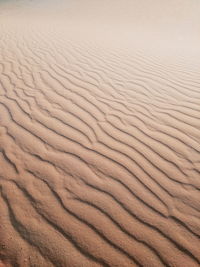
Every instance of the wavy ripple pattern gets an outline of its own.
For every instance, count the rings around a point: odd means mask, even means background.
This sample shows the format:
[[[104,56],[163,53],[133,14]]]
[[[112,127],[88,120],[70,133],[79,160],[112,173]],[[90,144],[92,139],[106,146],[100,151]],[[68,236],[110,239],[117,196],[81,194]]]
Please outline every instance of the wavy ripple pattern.
[[[44,22],[26,23],[17,12],[18,19],[15,23],[6,17],[14,11],[9,9],[0,13],[3,22],[0,26],[0,176],[0,266],[129,266],[162,266],[195,267],[200,266],[200,102],[200,82],[198,68],[200,61],[193,65],[184,61],[184,56],[171,59],[161,58],[153,49],[147,53],[144,49],[130,49],[108,44],[99,37],[90,42],[86,32],[83,38],[78,29],[72,34],[69,27],[62,26],[60,21],[51,24]]]

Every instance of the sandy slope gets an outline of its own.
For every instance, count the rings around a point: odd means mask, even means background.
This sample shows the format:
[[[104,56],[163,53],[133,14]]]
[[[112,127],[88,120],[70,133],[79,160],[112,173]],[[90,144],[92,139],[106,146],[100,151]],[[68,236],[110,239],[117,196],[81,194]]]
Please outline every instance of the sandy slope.
[[[200,48],[199,27],[200,2],[195,0],[171,1],[151,0],[73,1],[61,0],[57,1],[1,0],[0,5],[0,266],[120,266],[162,266],[195,267],[200,266],[200,83]]]

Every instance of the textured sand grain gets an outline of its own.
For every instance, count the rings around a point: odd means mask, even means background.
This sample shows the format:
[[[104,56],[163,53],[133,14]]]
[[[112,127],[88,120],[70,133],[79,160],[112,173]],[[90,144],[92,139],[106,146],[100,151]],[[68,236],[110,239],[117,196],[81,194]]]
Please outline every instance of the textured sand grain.
[[[104,266],[150,266],[195,267],[200,266],[200,51],[199,24],[200,4],[197,0],[169,1],[148,0],[74,1],[60,0],[56,1],[2,0],[0,4],[0,267],[59,266],[75,267]]]

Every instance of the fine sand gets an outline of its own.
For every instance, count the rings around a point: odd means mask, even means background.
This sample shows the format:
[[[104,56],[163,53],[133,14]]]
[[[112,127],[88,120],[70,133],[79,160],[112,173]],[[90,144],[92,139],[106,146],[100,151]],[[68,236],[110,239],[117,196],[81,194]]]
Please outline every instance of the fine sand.
[[[200,2],[195,0],[12,0],[0,0],[0,267],[48,267],[145,266],[200,267],[200,17]]]

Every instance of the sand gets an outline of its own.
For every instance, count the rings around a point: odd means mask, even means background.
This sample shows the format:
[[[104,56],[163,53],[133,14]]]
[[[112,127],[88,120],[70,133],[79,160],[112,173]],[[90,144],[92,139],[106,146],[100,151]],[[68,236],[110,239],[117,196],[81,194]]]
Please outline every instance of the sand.
[[[40,267],[63,266],[71,267],[108,266],[152,266],[195,267],[200,266],[200,48],[200,2],[196,0],[171,0],[167,1],[155,0],[83,0],[71,1],[63,0],[0,0],[0,266]]]

